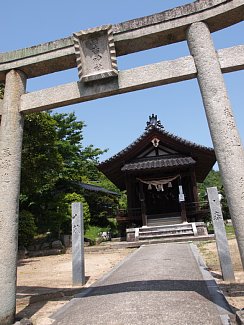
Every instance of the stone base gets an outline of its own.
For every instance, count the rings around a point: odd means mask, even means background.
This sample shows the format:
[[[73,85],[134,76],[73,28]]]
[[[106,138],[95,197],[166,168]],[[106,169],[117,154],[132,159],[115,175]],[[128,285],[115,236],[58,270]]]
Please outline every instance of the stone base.
[[[244,325],[244,310],[239,310],[241,311],[237,311],[236,314],[236,321],[238,325]]]
[[[140,228],[130,228],[126,229],[126,241],[131,242],[140,240],[139,239],[137,235],[139,230],[139,229]]]
[[[195,222],[195,223],[197,230],[197,236],[208,236],[208,234],[207,225],[203,222]]]

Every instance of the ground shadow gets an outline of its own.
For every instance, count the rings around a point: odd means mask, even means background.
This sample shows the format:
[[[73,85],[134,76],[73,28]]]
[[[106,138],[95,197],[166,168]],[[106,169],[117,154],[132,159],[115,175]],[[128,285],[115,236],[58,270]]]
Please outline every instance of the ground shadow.
[[[18,286],[17,291],[16,298],[21,300],[22,297],[24,306],[26,300],[26,305],[16,316],[16,320],[21,319],[25,317],[29,318],[41,309],[49,301],[65,300],[69,301],[72,297],[86,290],[83,286],[79,286],[70,288],[56,288],[36,286]],[[85,276],[85,282],[86,284],[91,276]]]
[[[26,259],[22,259],[18,260],[17,265],[19,267],[26,265],[30,263],[32,263],[32,264],[36,262],[40,262],[40,259],[38,259],[34,258],[36,259],[30,258]]]
[[[63,296],[58,298],[50,297],[47,299],[40,301],[35,301],[33,302],[30,298],[30,300],[29,304],[22,309],[22,310],[17,313],[16,317],[16,321],[24,318],[28,318],[29,319],[34,315],[48,303],[48,302],[53,301],[65,301],[69,302],[72,297],[72,295],[70,296]],[[81,292],[82,288],[78,291]]]
[[[84,287],[81,285],[79,286],[70,287],[62,288],[52,287],[32,286],[17,286],[17,291],[16,298],[18,299],[26,297],[32,298],[34,303],[35,296],[38,301],[40,301],[42,296],[44,298],[49,295],[51,296],[55,294],[60,295],[58,294],[63,293],[63,295],[78,291]],[[87,283],[90,278],[90,276],[85,276],[85,284]]]
[[[225,299],[222,293],[219,291],[215,281],[213,280],[203,281],[205,280],[149,280],[147,281],[136,281],[107,285],[103,285],[103,284],[90,287],[85,294],[83,293],[77,295],[78,298],[82,298],[94,296],[108,295],[112,294],[128,292],[153,291],[164,291],[162,292],[171,291],[181,291],[183,292],[192,291],[196,292],[200,295],[223,308],[229,313],[233,313],[233,311]],[[216,288],[216,295],[213,300],[207,287]]]
[[[222,283],[218,286],[220,286],[220,288],[226,292],[227,292],[228,296],[231,297],[243,297],[244,295],[244,284],[236,283]]]
[[[211,274],[214,278],[223,280],[223,279],[222,275],[212,271],[210,271]]]
[[[229,313],[233,314],[233,311],[226,301],[223,295],[219,291],[215,281],[211,280],[206,281],[202,280],[146,280],[144,281],[133,281],[113,284],[105,285],[98,283],[88,288],[81,287],[77,288],[60,288],[57,292],[57,288],[31,287],[18,287],[22,292],[27,291],[33,292],[38,291],[46,291],[46,293],[37,297],[34,295],[29,298],[29,303],[17,316],[31,317],[49,301],[62,300],[69,300],[74,295],[78,298],[83,298],[95,296],[102,296],[128,292],[153,291],[160,291],[164,292],[171,291],[177,291],[182,292],[193,291],[204,297],[206,299],[213,302],[213,299],[209,292],[208,287],[216,287],[216,291],[219,296],[219,299],[214,299],[214,302]],[[29,306],[35,304],[31,309],[31,315],[29,311]],[[39,301],[42,297],[43,301]]]

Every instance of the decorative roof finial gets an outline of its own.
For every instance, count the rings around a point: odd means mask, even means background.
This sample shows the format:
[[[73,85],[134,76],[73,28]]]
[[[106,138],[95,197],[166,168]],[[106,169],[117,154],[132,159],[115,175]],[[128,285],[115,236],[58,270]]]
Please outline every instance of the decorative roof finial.
[[[160,129],[163,129],[164,128],[161,123],[161,121],[157,119],[157,115],[151,114],[153,115],[149,116],[149,122],[148,120],[147,125],[145,129],[147,130],[153,127]]]

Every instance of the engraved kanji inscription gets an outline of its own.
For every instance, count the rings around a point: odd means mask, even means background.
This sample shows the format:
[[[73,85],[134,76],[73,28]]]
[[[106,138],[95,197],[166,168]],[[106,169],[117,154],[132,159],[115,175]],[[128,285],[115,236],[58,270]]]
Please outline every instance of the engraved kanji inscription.
[[[73,230],[74,234],[80,234],[81,232],[80,225],[76,224],[73,225]]]
[[[80,81],[85,82],[116,76],[118,75],[114,43],[112,30],[111,26],[103,26],[101,27],[87,30],[74,33],[74,42],[76,58],[78,70]]]
[[[103,69],[103,65],[101,60],[103,59],[103,55],[102,57],[101,52],[99,45],[99,40],[96,36],[96,38],[92,38],[85,42],[85,44],[88,50],[90,50],[92,54],[92,60],[94,64],[93,67],[95,71],[99,71]]]
[[[222,219],[222,215],[220,211],[214,211],[213,216],[213,220],[217,221]]]

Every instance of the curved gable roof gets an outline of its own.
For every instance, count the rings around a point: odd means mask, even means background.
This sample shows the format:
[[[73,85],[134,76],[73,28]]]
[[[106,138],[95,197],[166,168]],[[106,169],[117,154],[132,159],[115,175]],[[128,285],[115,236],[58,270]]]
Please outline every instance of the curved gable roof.
[[[174,150],[179,154],[185,157],[192,157],[196,162],[195,166],[196,170],[196,177],[198,182],[202,182],[210,171],[216,161],[214,149],[199,145],[181,138],[166,131],[159,125],[150,125],[145,132],[127,147],[108,159],[98,165],[98,169],[102,172],[115,184],[123,190],[125,187],[124,173],[121,171],[122,167],[126,173],[128,172],[128,168],[123,168],[126,164],[131,164],[138,160],[138,156],[149,146],[153,147],[151,141],[155,138],[159,139],[161,144],[166,147]],[[165,166],[162,162],[160,166]]]

